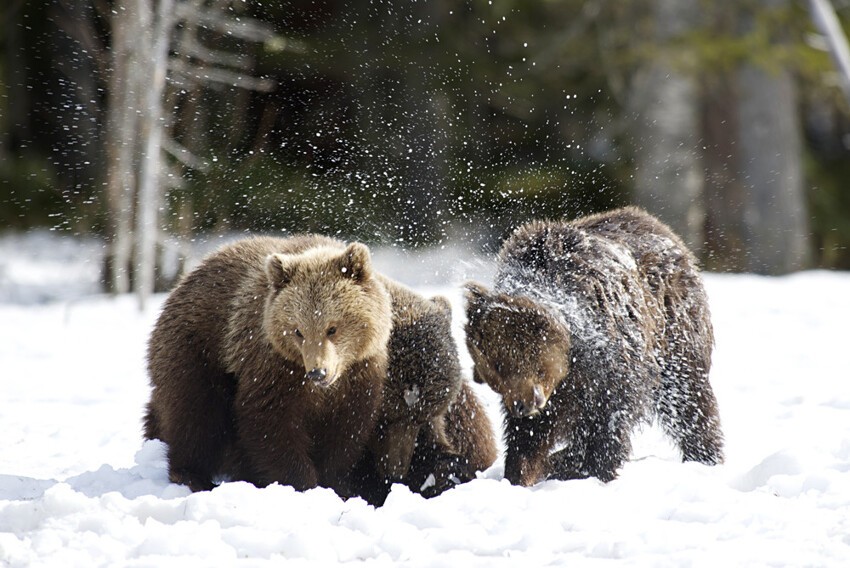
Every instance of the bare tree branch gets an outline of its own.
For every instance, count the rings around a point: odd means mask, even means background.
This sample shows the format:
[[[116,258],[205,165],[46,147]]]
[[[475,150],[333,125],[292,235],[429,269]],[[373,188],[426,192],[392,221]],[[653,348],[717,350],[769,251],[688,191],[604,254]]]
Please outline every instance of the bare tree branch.
[[[270,24],[249,18],[229,18],[218,12],[200,9],[188,3],[179,3],[175,11],[176,16],[178,20],[189,21],[231,37],[253,41],[261,42],[270,40],[276,37],[275,29]]]
[[[240,73],[214,67],[190,65],[181,60],[172,59],[169,63],[169,67],[173,72],[186,78],[190,83],[194,82],[201,83],[213,82],[235,87],[263,92],[267,92],[273,89],[276,83],[272,80],[252,77]],[[172,77],[173,82],[180,83],[180,77]]]
[[[251,68],[253,62],[251,58],[241,54],[237,54],[219,50],[212,49],[202,44],[193,35],[188,35],[184,40],[180,48],[180,55],[192,57],[197,59],[207,64],[216,65],[246,70]]]
[[[206,172],[209,168],[209,164],[204,160],[195,155],[186,148],[178,143],[172,138],[168,136],[164,136],[162,142],[162,147],[167,153],[189,168],[202,172]]]
[[[274,80],[250,76],[256,61],[232,48],[230,52],[210,47],[200,40],[203,30],[212,30],[213,34],[237,39],[236,46],[242,46],[245,40],[266,42],[266,49],[282,49],[288,45],[286,39],[276,35],[272,26],[249,18],[236,17],[230,10],[230,2],[210,2],[206,0],[114,0],[109,16],[112,26],[112,43],[110,51],[110,111],[107,146],[110,176],[108,185],[111,250],[114,260],[109,277],[115,292],[128,292],[130,267],[134,276],[133,287],[143,308],[154,288],[157,258],[156,249],[163,226],[161,215],[167,208],[165,190],[185,187],[183,173],[188,169],[204,172],[210,168],[204,157],[206,131],[189,137],[191,149],[178,143],[170,133],[173,128],[182,132],[181,120],[187,120],[192,129],[203,128],[204,119],[190,113],[210,90],[228,90],[234,88],[267,92],[275,87]],[[98,9],[103,9],[103,0],[91,0],[100,3]],[[179,107],[183,113],[182,119],[176,113]],[[184,208],[190,196],[183,196]]]

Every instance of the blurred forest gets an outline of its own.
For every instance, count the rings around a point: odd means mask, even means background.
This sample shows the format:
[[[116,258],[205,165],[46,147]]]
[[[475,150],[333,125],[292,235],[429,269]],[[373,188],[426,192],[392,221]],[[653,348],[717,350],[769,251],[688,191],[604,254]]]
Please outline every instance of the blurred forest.
[[[779,274],[810,267],[850,268],[850,113],[847,78],[840,71],[842,25],[829,29],[820,8],[850,24],[849,0],[469,0],[463,1],[219,0],[5,0],[0,17],[0,229],[25,230],[42,225],[68,234],[101,234],[108,249],[105,281],[114,291],[153,287],[155,259],[167,236],[187,240],[206,233],[317,231],[365,241],[411,247],[456,241],[492,251],[513,227],[531,218],[572,217],[628,203],[643,205],[681,233],[709,269]]]

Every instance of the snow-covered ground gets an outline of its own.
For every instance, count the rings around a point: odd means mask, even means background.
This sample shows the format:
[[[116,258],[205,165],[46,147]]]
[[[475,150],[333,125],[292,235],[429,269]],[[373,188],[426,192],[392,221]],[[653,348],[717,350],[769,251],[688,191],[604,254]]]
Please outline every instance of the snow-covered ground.
[[[532,488],[513,487],[503,480],[501,459],[480,478],[428,501],[397,486],[384,507],[376,509],[357,499],[343,501],[324,488],[298,493],[283,485],[259,489],[244,483],[227,483],[210,492],[195,493],[168,483],[162,444],[142,441],[140,418],[149,392],[144,367],[145,342],[164,296],[140,313],[133,298],[95,296],[100,245],[36,237],[0,240],[0,566],[231,566],[363,564],[373,566],[521,566],[622,564],[648,566],[850,566],[850,393],[847,330],[850,319],[850,273],[808,272],[775,279],[745,275],[706,275],[718,342],[711,377],[719,402],[727,443],[727,463],[716,467],[680,463],[674,450],[654,427],[639,433],[635,454],[616,480],[605,485],[595,480],[542,483]],[[461,334],[459,283],[469,277],[487,279],[488,265],[451,249],[408,256],[388,251],[375,253],[380,268],[424,292],[448,294],[454,303],[458,338]],[[493,420],[498,420],[498,400],[482,386]]]

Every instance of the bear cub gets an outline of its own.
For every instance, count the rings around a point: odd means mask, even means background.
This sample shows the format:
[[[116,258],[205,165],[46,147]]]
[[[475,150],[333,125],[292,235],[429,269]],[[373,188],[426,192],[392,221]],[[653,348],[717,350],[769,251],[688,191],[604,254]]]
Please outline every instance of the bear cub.
[[[715,465],[723,460],[723,442],[716,400],[708,380],[713,344],[713,334],[706,294],[692,254],[667,226],[638,208],[628,207],[571,221],[535,221],[516,229],[501,247],[492,291],[477,283],[467,283],[467,344],[474,363],[474,379],[485,383],[502,396],[505,415],[505,477],[512,483],[528,486],[545,479],[597,478],[612,481],[631,451],[630,437],[636,425],[655,416],[681,450],[683,459]]]
[[[145,437],[168,443],[169,478],[194,490],[212,489],[215,478],[245,479],[261,487],[277,481],[303,491],[316,486],[343,487],[372,435],[380,408],[388,358],[387,347],[392,326],[391,298],[383,282],[373,270],[368,248],[356,242],[348,245],[334,239],[306,235],[285,239],[266,237],[251,238],[226,246],[206,258],[199,267],[184,277],[166,301],[149,341],[148,366],[152,389],[145,422]]]
[[[385,278],[384,283],[392,298],[393,326],[388,348],[389,358],[384,394],[376,429],[357,476],[363,482],[356,492],[374,504],[383,504],[392,483],[399,482],[427,497],[435,496],[455,485],[475,478],[475,472],[487,469],[497,458],[495,437],[490,420],[471,386],[462,377],[458,351],[451,332],[452,314],[449,301],[441,296],[427,299],[398,283]]]

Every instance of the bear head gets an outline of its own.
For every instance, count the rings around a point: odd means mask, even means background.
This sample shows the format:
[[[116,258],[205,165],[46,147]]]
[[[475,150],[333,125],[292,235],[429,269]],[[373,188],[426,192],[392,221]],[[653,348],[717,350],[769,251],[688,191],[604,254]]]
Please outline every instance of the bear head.
[[[424,299],[396,314],[393,331],[389,343],[390,361],[385,395],[396,405],[387,409],[390,419],[409,417],[416,422],[424,423],[438,413],[443,412],[460,389],[461,373],[457,350],[451,331],[452,321],[451,306],[446,298],[439,296],[432,299]]]
[[[570,333],[545,307],[526,297],[494,293],[477,283],[467,283],[465,292],[467,321],[465,329],[468,349],[474,364],[474,379],[487,385],[502,396],[505,409],[516,417],[536,416],[543,410],[552,394],[569,372]]]
[[[376,358],[386,361],[386,351],[392,324],[390,296],[373,271],[369,249],[361,243],[352,243],[345,248],[317,247],[298,254],[271,253],[266,259],[265,270],[269,287],[264,319],[265,332],[274,348],[290,361],[303,363],[306,379],[321,387],[329,387],[356,362]]]
[[[452,315],[450,303],[446,298],[438,296],[431,299],[419,299],[410,305],[402,306],[396,310],[394,326],[389,345],[389,362],[384,394],[384,422],[386,431],[378,438],[375,449],[379,474],[389,479],[400,479],[408,472],[419,429],[428,421],[441,431],[436,434],[442,436],[442,419],[461,389],[462,377],[458,353],[451,331]]]

